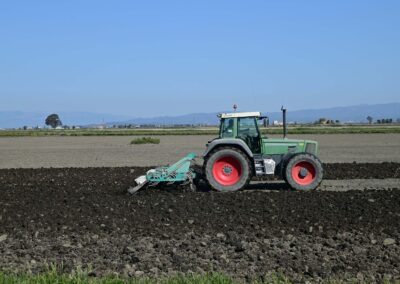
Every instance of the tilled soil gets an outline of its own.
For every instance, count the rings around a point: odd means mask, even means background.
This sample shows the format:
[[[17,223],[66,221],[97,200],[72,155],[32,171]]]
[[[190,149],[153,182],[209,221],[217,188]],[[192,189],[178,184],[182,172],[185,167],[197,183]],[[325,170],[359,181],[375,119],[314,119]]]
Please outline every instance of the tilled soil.
[[[380,179],[391,178],[400,178],[400,163],[395,163],[386,162],[382,163],[332,163],[323,165],[324,171],[324,179],[361,179],[376,178]]]
[[[126,195],[126,188],[131,184],[134,177],[145,172],[146,168],[67,168],[63,169],[20,169],[0,170],[0,270],[41,272],[50,264],[56,264],[62,271],[69,272],[79,267],[89,270],[93,276],[116,273],[126,276],[144,276],[157,277],[179,273],[219,271],[243,280],[262,279],[269,274],[276,272],[282,273],[297,281],[324,279],[328,278],[341,279],[355,278],[362,280],[400,279],[400,186],[386,191],[371,190],[365,191],[328,192],[321,191],[297,192],[282,190],[267,192],[247,191],[224,194],[212,192],[191,192],[177,188],[146,190],[132,196]],[[398,164],[385,164],[325,165],[327,176],[332,179],[350,175],[355,178],[370,177],[365,172],[386,177],[395,177]]]

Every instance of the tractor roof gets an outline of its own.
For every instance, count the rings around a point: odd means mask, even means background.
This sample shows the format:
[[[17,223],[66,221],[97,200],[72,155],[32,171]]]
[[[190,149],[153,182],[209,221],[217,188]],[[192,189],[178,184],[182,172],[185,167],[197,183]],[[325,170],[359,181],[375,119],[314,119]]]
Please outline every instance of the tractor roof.
[[[222,113],[218,115],[218,117],[223,118],[232,118],[249,117],[259,117],[261,116],[261,112],[236,112],[232,113]]]

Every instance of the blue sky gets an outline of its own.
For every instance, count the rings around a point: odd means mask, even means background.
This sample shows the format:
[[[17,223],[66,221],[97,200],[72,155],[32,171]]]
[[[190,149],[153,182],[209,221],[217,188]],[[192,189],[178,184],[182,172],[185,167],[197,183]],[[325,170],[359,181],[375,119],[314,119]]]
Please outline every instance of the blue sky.
[[[211,112],[229,109],[236,102],[241,110],[277,111],[283,103],[289,109],[317,108],[368,103],[400,102],[400,1],[351,1],[347,0],[323,1],[278,0],[274,1],[80,1],[39,1],[0,1],[0,110],[43,111],[85,111],[140,116],[170,115],[197,112]]]

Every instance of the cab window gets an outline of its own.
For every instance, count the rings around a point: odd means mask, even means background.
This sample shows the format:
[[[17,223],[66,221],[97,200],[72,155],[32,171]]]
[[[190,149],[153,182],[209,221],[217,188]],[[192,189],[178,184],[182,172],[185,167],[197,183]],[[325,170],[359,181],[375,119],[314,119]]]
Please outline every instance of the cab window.
[[[240,118],[239,121],[238,137],[259,137],[258,130],[256,123],[256,120],[253,118]]]
[[[254,153],[260,153],[261,151],[261,147],[259,133],[256,120],[255,118],[240,118],[238,122],[238,138],[243,139],[252,151]]]
[[[224,119],[221,125],[221,137],[224,138],[230,138],[234,137],[234,131],[233,133],[234,124],[234,120],[232,119]]]

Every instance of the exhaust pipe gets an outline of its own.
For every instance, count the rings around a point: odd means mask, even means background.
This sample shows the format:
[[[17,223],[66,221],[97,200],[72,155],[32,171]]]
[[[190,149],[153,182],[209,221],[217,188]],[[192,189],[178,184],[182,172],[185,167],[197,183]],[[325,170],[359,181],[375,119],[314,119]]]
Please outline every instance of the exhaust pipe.
[[[286,119],[286,107],[285,109],[282,105],[281,109],[283,117],[283,138],[285,139],[287,135]]]

